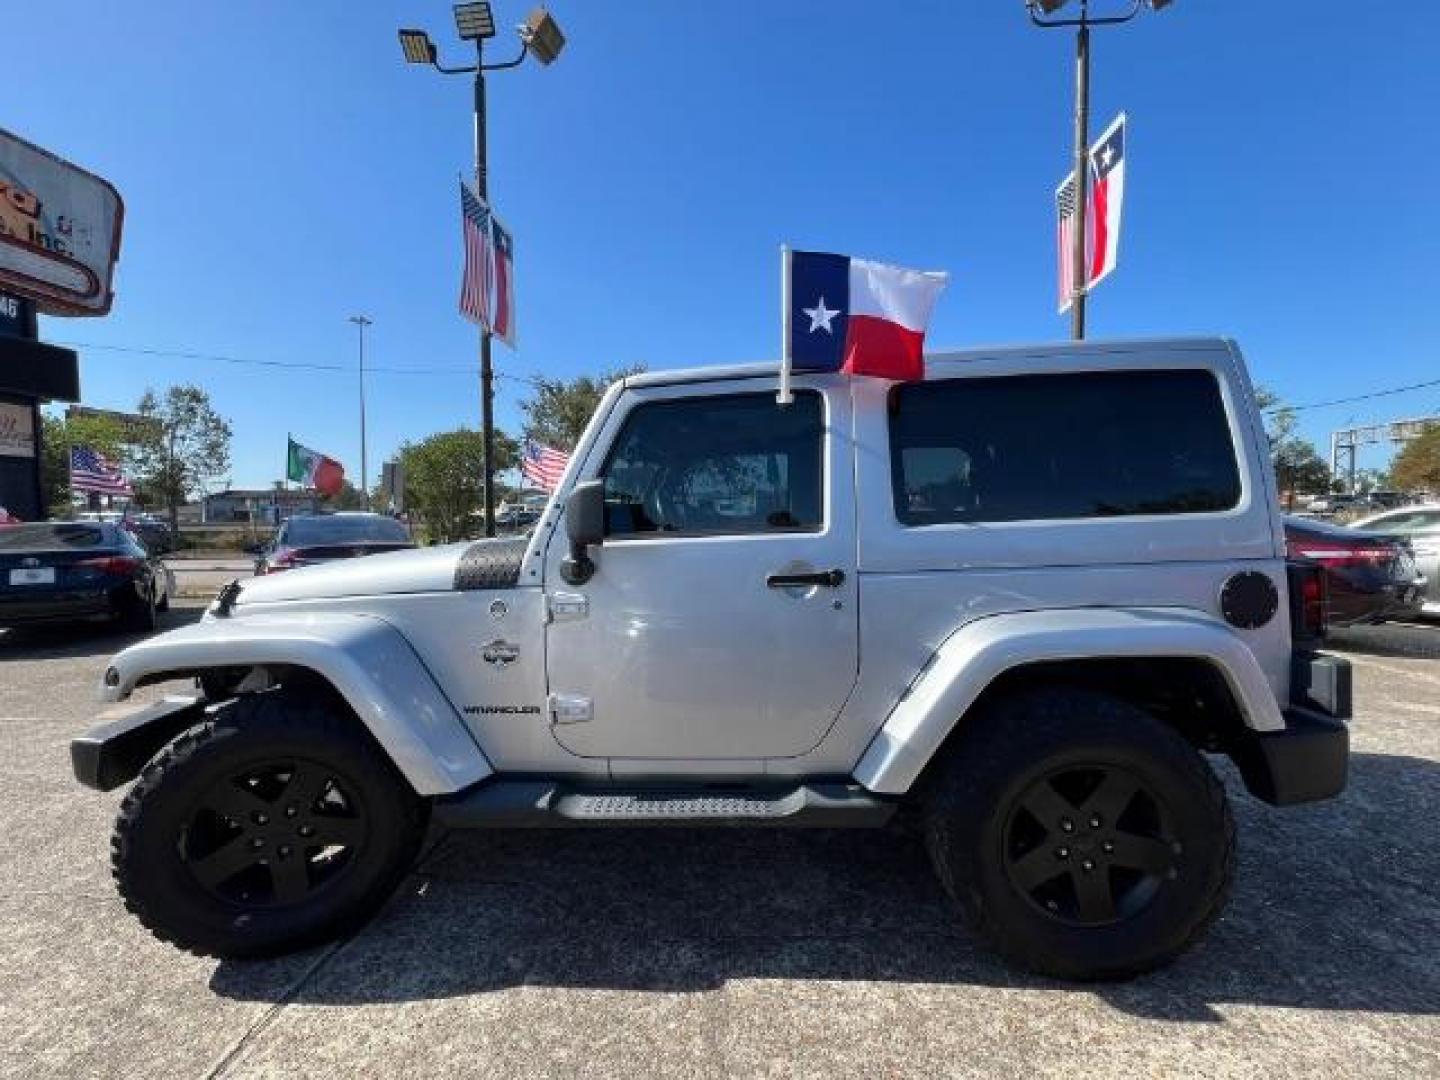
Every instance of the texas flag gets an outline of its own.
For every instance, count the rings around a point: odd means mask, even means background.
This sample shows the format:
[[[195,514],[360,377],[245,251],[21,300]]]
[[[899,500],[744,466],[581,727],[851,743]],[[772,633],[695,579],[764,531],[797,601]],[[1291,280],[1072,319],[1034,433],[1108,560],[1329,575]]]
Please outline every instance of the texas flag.
[[[949,279],[946,273],[917,271],[837,254],[792,251],[787,260],[788,332],[788,361],[794,370],[840,372],[910,381],[924,376],[923,347],[925,332],[937,298]]]

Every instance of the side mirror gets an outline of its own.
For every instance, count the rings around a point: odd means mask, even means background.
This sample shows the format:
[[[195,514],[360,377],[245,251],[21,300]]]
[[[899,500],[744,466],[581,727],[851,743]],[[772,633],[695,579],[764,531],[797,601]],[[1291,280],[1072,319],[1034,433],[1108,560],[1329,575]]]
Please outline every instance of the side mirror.
[[[560,565],[561,575],[568,584],[581,585],[588,581],[595,571],[595,565],[587,550],[604,542],[604,481],[594,480],[576,484],[566,504],[566,526],[570,547],[569,553]]]

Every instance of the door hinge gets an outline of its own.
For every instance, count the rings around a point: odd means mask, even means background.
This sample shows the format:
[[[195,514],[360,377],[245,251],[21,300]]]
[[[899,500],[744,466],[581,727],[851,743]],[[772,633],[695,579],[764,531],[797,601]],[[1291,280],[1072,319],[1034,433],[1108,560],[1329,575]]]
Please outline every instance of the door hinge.
[[[562,591],[558,591],[548,595],[549,614],[552,621],[572,621],[588,617],[588,598],[582,594]]]
[[[588,722],[593,719],[593,704],[591,699],[581,695],[553,693],[547,698],[553,724],[570,724]]]

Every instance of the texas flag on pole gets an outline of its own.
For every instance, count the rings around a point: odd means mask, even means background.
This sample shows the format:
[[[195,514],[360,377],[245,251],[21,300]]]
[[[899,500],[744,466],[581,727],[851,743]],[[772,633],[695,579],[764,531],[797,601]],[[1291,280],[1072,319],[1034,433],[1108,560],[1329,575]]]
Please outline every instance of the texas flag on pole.
[[[1089,171],[1086,224],[1086,280],[1082,289],[1087,292],[1112,272],[1117,266],[1124,195],[1126,148],[1126,116],[1122,112],[1089,149]],[[1073,169],[1056,190],[1059,311],[1063,313],[1069,309],[1076,291],[1074,280],[1074,255],[1075,183]]]
[[[788,370],[832,371],[902,380],[920,379],[924,374],[923,355],[924,335],[936,301],[949,278],[946,273],[918,271],[842,255],[783,249],[784,259],[785,349],[782,396],[788,393]]]

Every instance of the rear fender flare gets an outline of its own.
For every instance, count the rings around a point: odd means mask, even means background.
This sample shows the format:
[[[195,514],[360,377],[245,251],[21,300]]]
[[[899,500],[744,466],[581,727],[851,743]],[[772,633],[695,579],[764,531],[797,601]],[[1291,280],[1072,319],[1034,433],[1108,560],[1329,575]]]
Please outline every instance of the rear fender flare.
[[[308,669],[326,680],[343,698],[420,796],[453,793],[487,777],[493,770],[458,714],[406,638],[390,624],[372,615],[309,613],[228,618],[208,617],[198,623],[144,640],[114,656],[102,680],[101,699],[112,702],[127,699],[137,685],[215,668],[249,666],[287,666]]]
[[[984,691],[1000,675],[1019,666],[1046,661],[1156,657],[1201,659],[1211,664],[1222,674],[1248,727],[1259,732],[1284,730],[1285,722],[1266,676],[1244,641],[1220,621],[1191,609],[1153,608],[1098,608],[1002,614],[975,620],[952,633],[895,706],[854,769],[855,779],[876,793],[901,794],[907,792],[930,759]]]

